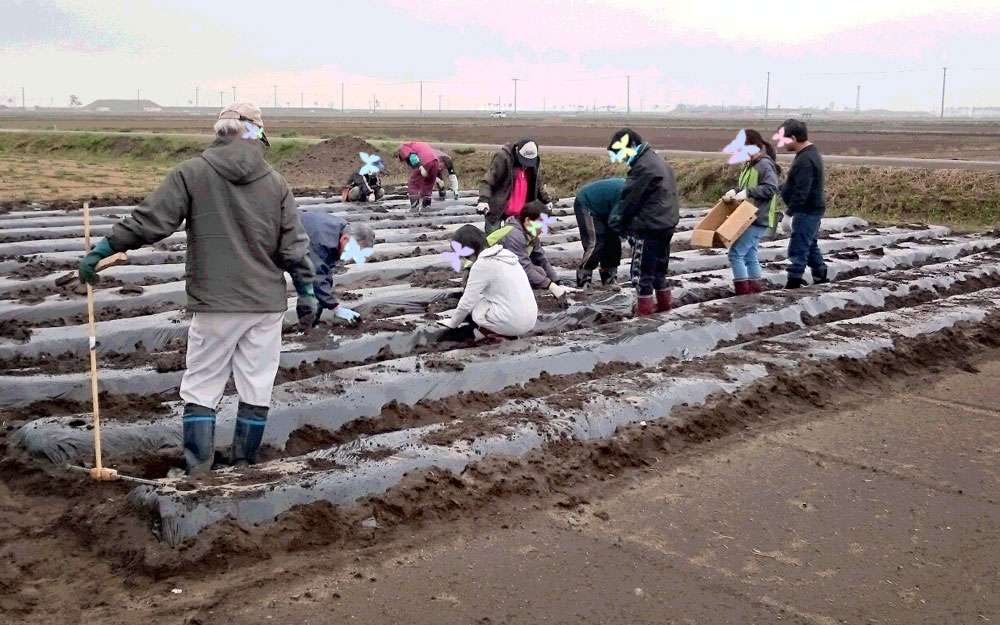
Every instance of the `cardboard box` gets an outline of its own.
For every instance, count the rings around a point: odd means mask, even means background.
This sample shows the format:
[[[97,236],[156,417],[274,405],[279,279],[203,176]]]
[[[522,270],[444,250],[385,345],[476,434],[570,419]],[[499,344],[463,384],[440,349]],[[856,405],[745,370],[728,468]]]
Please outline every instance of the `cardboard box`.
[[[736,201],[731,202],[720,200],[697,225],[692,233],[691,246],[703,248],[722,247],[728,248],[756,221],[757,209],[752,203],[745,201],[737,205]]]

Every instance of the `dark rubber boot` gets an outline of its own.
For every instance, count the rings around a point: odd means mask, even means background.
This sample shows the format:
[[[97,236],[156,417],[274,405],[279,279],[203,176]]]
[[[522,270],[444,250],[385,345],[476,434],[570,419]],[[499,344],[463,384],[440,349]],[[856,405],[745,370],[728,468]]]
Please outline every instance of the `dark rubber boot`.
[[[593,275],[593,270],[576,269],[576,286],[581,289],[591,287]]]
[[[735,294],[738,296],[751,294],[750,287],[750,280],[734,280]]]
[[[668,288],[663,290],[658,290],[655,292],[656,304],[657,305],[656,312],[666,312],[671,310],[671,292]]]
[[[822,270],[818,273],[813,270],[813,284],[818,285],[828,283],[830,282],[827,272],[827,268],[824,266]]]
[[[805,283],[802,277],[797,277],[789,276],[785,288],[788,289],[797,289],[802,287]]]
[[[268,414],[268,407],[252,405],[240,402],[238,406],[237,417],[231,449],[231,464],[236,467],[244,467],[256,463],[258,452],[260,448]]]
[[[609,286],[613,285],[617,283],[617,269],[600,269],[599,272],[601,283],[604,286]]]
[[[184,409],[183,422],[183,446],[186,465],[186,471],[188,475],[195,475],[207,472],[211,470],[214,458],[215,415],[213,411],[205,407],[194,404],[187,404]]]
[[[750,294],[755,294],[764,292],[762,279],[749,279],[749,290]]]
[[[410,213],[419,213],[421,209],[420,208],[420,200],[419,196],[408,196],[410,204]]]
[[[422,199],[422,210],[428,210],[431,205],[432,201],[431,197],[426,197]]]
[[[656,298],[652,295],[645,296],[639,295],[637,301],[637,305],[636,316],[645,316],[653,314],[657,312]]]

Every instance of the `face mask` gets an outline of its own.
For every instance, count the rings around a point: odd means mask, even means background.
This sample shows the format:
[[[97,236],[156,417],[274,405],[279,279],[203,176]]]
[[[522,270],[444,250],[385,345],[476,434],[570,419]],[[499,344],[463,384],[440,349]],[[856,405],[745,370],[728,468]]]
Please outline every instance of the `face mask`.
[[[418,166],[420,163],[419,157],[414,153],[409,154],[409,162],[411,166]]]

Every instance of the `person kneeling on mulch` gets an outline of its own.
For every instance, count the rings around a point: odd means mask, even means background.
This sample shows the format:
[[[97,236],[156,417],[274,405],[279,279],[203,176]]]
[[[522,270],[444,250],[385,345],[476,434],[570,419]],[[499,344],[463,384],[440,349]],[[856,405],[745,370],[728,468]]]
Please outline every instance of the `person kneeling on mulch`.
[[[464,257],[472,261],[467,284],[457,307],[450,318],[437,322],[449,329],[440,340],[466,341],[485,337],[492,342],[515,338],[531,331],[537,320],[537,304],[528,278],[515,255],[498,244],[487,246],[487,239],[483,231],[473,225],[465,225],[458,229],[453,237],[458,249],[472,252]]]

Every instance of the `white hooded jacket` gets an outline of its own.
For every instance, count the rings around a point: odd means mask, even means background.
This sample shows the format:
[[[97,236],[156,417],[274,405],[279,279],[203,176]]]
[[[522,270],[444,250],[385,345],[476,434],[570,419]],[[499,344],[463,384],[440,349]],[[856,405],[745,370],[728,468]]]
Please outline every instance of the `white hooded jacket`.
[[[471,267],[467,285],[452,318],[452,326],[457,328],[471,312],[473,321],[480,326],[506,336],[519,336],[531,331],[537,322],[537,304],[528,278],[520,264],[516,255],[499,245],[495,245],[482,251]]]

